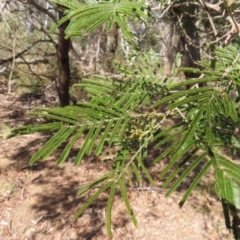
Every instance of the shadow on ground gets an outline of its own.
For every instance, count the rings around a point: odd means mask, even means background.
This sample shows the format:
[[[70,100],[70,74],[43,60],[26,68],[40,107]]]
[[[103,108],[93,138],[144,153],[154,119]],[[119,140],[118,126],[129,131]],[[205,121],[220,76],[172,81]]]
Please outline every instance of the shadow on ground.
[[[2,154],[5,159],[8,159],[8,163],[4,166],[0,166],[1,176],[5,175],[7,179],[13,183],[14,187],[18,185],[15,189],[15,193],[7,196],[13,200],[18,193],[19,187],[17,180],[10,177],[11,173],[21,176],[21,189],[25,191],[20,202],[26,201],[25,210],[23,223],[26,229],[32,229],[33,227],[29,222],[30,217],[35,222],[34,231],[30,236],[34,239],[42,239],[44,234],[44,239],[52,239],[53,231],[61,235],[61,239],[65,239],[66,236],[71,235],[73,239],[92,239],[96,236],[106,237],[105,222],[105,209],[108,198],[108,194],[104,193],[86,210],[80,218],[75,221],[73,217],[77,211],[97,189],[90,190],[88,194],[78,198],[77,193],[80,187],[89,182],[103,175],[108,169],[108,163],[103,163],[100,159],[92,157],[86,158],[84,162],[79,166],[74,166],[72,160],[77,153],[77,148],[73,151],[65,164],[57,166],[57,160],[61,153],[64,146],[57,150],[48,160],[38,162],[32,166],[29,166],[29,160],[32,156],[51,136],[39,134],[20,136],[3,142],[3,147],[5,150]],[[16,225],[16,221],[15,224],[14,232],[19,234],[23,232],[29,233]],[[129,219],[125,216],[124,221],[115,225],[116,229],[124,226]],[[21,218],[21,213],[18,213],[17,217]],[[14,150],[10,148],[14,145]]]

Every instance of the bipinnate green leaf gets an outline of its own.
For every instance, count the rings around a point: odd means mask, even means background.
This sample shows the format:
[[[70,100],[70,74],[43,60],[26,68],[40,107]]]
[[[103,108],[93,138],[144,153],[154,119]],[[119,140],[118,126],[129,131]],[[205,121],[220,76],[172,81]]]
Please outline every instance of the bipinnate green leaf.
[[[140,172],[140,168],[137,167],[134,161],[132,161],[131,164],[132,168],[138,182],[141,183],[142,183],[143,180],[142,179]]]
[[[214,137],[212,129],[213,127],[212,118],[213,114],[212,111],[211,104],[209,104],[206,109],[206,136],[207,142],[211,147],[214,143]]]
[[[65,126],[67,127],[63,127],[45,144],[36,154],[32,155],[34,156],[30,159],[29,164],[32,165],[37,161],[46,158],[62,144],[76,129],[76,126]]]
[[[103,120],[102,122],[100,122],[98,126],[96,124],[96,128],[94,133],[88,146],[86,150],[86,154],[89,155],[92,153],[94,146],[94,145],[96,142],[96,141],[101,133],[101,130],[102,132],[104,128],[103,127],[105,123]]]
[[[236,111],[236,107],[234,103],[230,98],[228,98],[230,97],[225,95],[222,101],[223,101],[224,107],[225,109],[225,113],[226,117],[231,117],[231,119],[235,122],[239,121],[238,120],[238,116]]]
[[[216,183],[216,187],[215,185],[216,192],[222,199],[226,200],[230,203],[234,205],[235,203],[235,199],[233,190],[232,181],[229,177],[225,175],[224,171],[220,169],[215,169]]]
[[[70,106],[66,106],[68,107],[60,108],[61,107],[49,109],[45,108],[38,108],[33,112],[29,113],[29,115],[40,117],[42,117],[46,119],[56,120],[58,122],[62,122],[68,124],[74,125],[78,123],[79,119],[79,114],[77,106],[72,107]],[[77,111],[77,115],[76,113]],[[74,110],[76,111],[73,111]]]
[[[108,199],[106,211],[106,227],[108,235],[110,236],[112,235],[111,228],[111,216],[113,203],[115,194],[116,184],[113,180],[112,182],[111,187]]]
[[[141,157],[137,156],[136,155],[137,161],[139,166],[142,170],[149,182],[152,186],[155,184],[153,179],[147,168],[145,167],[142,161]]]
[[[131,217],[135,226],[137,226],[138,223],[134,212],[132,208],[131,207],[128,196],[127,191],[126,183],[124,174],[122,174],[122,175],[118,180],[118,184],[120,188],[121,195],[122,197],[129,214],[130,214]]]
[[[78,192],[78,196],[81,196],[82,195],[89,190],[94,188],[99,185],[103,184],[104,181],[108,181],[110,179],[114,178],[115,174],[115,171],[111,171],[106,174],[94,180],[89,183],[84,185],[85,186],[82,186]]]
[[[198,99],[205,96],[206,95],[202,96],[201,94],[206,93],[204,94],[210,95],[213,90],[213,87],[211,86],[206,86],[208,87],[190,89],[188,90],[180,91],[165,97],[158,101],[153,105],[153,108],[157,107],[163,104],[177,101],[183,97],[185,97],[186,100],[184,101],[191,102],[191,101],[194,102],[195,100],[195,96],[197,100]],[[182,103],[176,105],[179,105],[184,104],[184,102]],[[188,101],[188,98],[189,99],[191,100]],[[172,86],[170,89],[173,88]],[[192,96],[191,97],[191,98],[188,97]],[[188,79],[187,81],[189,81]],[[173,108],[172,106],[171,108]]]
[[[112,183],[113,182],[109,182],[105,184],[104,184],[101,188],[97,190],[95,194],[94,194],[89,198],[87,200],[80,208],[75,214],[74,217],[75,221],[87,208],[88,207],[93,203],[100,195],[101,194],[109,188],[111,187]]]
[[[111,133],[110,132],[110,137],[108,141],[109,146],[110,145],[115,141],[119,141],[118,132],[122,123],[123,119],[120,119],[115,122],[114,127]]]
[[[202,105],[196,114],[193,118],[187,131],[182,141],[180,149],[181,148],[185,148],[184,144],[185,145],[186,143],[188,146],[188,142],[192,140],[192,138],[195,139],[194,133],[195,133],[201,118],[203,117],[203,114],[206,108],[204,105],[203,106]]]
[[[216,94],[210,103],[212,111],[212,115],[213,114],[216,116],[218,116],[225,113],[225,110],[223,102],[221,97],[217,95]]]
[[[166,194],[166,196],[169,196],[172,192],[176,190],[176,189],[186,178],[199,164],[207,155],[208,154],[204,153],[202,154],[187,167],[186,169],[177,179],[172,185],[169,189]]]
[[[181,157],[195,146],[196,146],[196,141],[188,141],[190,142],[186,142],[184,145],[180,144],[180,146],[178,150],[171,156],[171,158],[169,162],[162,172],[161,172],[159,177],[162,178],[166,175],[173,166],[179,159]]]
[[[94,79],[83,79],[81,83],[78,84],[74,84],[75,89],[77,87],[78,87],[86,89],[86,90],[91,97],[105,95],[109,95],[113,92],[115,88],[114,84],[112,80],[107,78],[103,78],[102,76],[94,75]]]
[[[239,211],[240,207],[240,184],[234,181],[232,181],[232,186],[234,198],[234,204],[235,206]]]
[[[179,204],[180,207],[182,207],[187,200],[191,193],[196,187],[196,186],[204,175],[205,175],[207,171],[210,167],[212,164],[211,160],[207,162],[198,174],[194,179],[190,186],[188,188],[181,200]]]
[[[209,76],[211,77],[207,77],[196,79],[188,79],[183,81],[179,83],[175,83],[168,87],[169,90],[178,89],[179,87],[188,86],[196,84],[200,84],[213,82],[217,82],[219,80],[219,76]]]
[[[198,68],[185,67],[182,67],[178,69],[183,72],[187,72],[201,74],[201,70]]]
[[[39,125],[28,126],[24,126],[16,128],[11,130],[11,133],[6,137],[9,138],[22,134],[21,135],[25,134],[29,134],[37,132],[51,131],[55,131],[60,129],[62,127],[62,123],[60,122],[53,122],[55,123],[38,124]]]
[[[60,25],[69,20],[71,20],[66,30],[66,38],[74,36],[80,36],[83,31],[92,32],[105,23],[108,23],[108,31],[115,25],[113,23],[117,22],[119,27],[120,27],[125,38],[132,41],[134,40],[130,28],[129,21],[136,19],[146,23],[146,21],[150,14],[148,7],[146,4],[138,2],[122,1],[119,2],[117,1],[110,2],[106,1],[99,2],[95,4],[76,4],[75,8],[73,7],[75,3],[71,5],[67,5],[60,0],[53,0],[53,2],[71,9],[65,11],[66,15],[55,24],[50,30],[55,31]]]
[[[69,141],[67,145],[63,151],[59,159],[58,160],[57,164],[59,165],[63,163],[64,163],[64,162],[69,155],[72,148],[75,143],[80,137],[83,132],[87,127],[87,124],[82,125],[79,129],[80,130],[77,130],[74,136]]]
[[[100,142],[99,142],[95,152],[96,156],[100,155],[102,152],[104,144],[108,135],[110,130],[115,122],[114,120],[110,120],[107,125],[107,126],[104,131],[104,132],[101,137]]]
[[[216,161],[218,162],[218,166],[223,170],[223,172],[227,174],[227,176],[231,178],[240,183],[240,165],[235,163],[231,160],[217,153],[215,153]]]
[[[162,134],[161,133],[158,135],[154,137],[153,141],[157,141],[159,137],[161,139],[162,137],[163,139],[156,143],[154,147],[155,148],[157,148],[161,146],[166,143],[170,142],[176,139],[180,136],[183,135],[183,137],[185,132],[186,134],[186,130],[184,129],[177,131],[176,133],[168,134],[170,136],[166,136],[166,137]]]
[[[121,28],[122,32],[126,39],[127,40],[129,41],[133,39],[133,37],[132,32],[131,32],[129,27],[128,27],[126,19],[124,19],[121,15],[117,14],[116,14],[114,18],[116,21],[119,27]]]
[[[203,102],[208,103],[209,99],[212,95],[212,92],[210,91],[206,92],[196,95],[187,97],[185,99],[178,101],[177,101],[173,103],[168,106],[169,110],[172,110],[176,108],[184,105],[190,103],[200,102],[200,100],[203,104]]]
[[[164,158],[165,157],[169,155],[170,155],[171,157],[172,153],[176,152],[177,149],[179,149],[179,147],[181,144],[181,142],[179,142],[172,144],[172,145],[162,152],[161,153],[157,158],[155,158],[153,162],[154,164],[158,162]]]
[[[93,122],[85,139],[84,142],[77,155],[74,162],[75,165],[79,165],[82,161],[82,159],[84,156],[84,155],[88,150],[89,144],[91,147],[92,143],[91,143],[93,140],[92,136],[94,135],[94,131],[96,130],[97,123],[95,122]]]
[[[163,188],[167,188],[171,182],[172,182],[175,177],[178,177],[178,174],[181,169],[187,166],[184,164],[188,164],[189,160],[190,162],[192,157],[193,158],[194,155],[198,152],[199,148],[198,146],[197,148],[195,148],[186,155],[187,156],[182,159],[184,160],[180,160],[177,164],[177,165],[167,178],[164,183],[163,186]]]

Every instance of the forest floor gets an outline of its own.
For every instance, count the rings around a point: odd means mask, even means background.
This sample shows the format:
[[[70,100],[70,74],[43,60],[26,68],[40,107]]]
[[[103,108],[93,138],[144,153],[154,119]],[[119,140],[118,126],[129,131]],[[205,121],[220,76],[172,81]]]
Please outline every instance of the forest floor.
[[[139,226],[135,228],[126,211],[124,204],[119,197],[115,197],[112,222],[112,238],[107,237],[105,226],[105,207],[108,195],[102,194],[99,200],[84,213],[77,221],[73,221],[73,215],[79,207],[84,202],[84,198],[77,198],[77,192],[80,186],[105,173],[108,167],[100,160],[93,157],[84,159],[83,164],[77,167],[72,164],[71,160],[60,166],[56,166],[57,152],[46,161],[40,162],[31,167],[27,164],[30,158],[44,143],[50,136],[45,134],[35,134],[20,136],[7,140],[3,138],[9,127],[14,127],[32,123],[34,121],[25,114],[36,107],[50,106],[54,100],[43,94],[4,94],[3,87],[0,85],[0,141],[0,239],[7,240],[71,240],[75,239],[102,240],[113,239],[130,240],[210,240],[225,240],[232,239],[231,234],[225,227],[221,204],[218,198],[212,194],[211,187],[198,188],[183,207],[179,209],[178,202],[184,192],[179,191],[167,198],[164,197],[164,192],[160,187],[152,188],[136,188],[128,191],[130,199],[138,220]],[[208,185],[211,180],[205,179]]]

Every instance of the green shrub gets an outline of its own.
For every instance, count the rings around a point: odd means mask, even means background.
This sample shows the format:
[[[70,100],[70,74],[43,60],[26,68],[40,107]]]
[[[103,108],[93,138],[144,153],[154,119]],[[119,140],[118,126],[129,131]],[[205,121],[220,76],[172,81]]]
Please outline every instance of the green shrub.
[[[10,137],[20,134],[27,134],[39,131],[51,131],[56,133],[30,160],[31,165],[40,160],[46,158],[62,145],[67,142],[57,164],[62,164],[68,157],[76,142],[81,136],[85,139],[78,151],[74,164],[79,165],[84,157],[93,154],[97,156],[106,154],[112,147],[116,146],[114,156],[111,160],[112,168],[106,175],[94,180],[80,189],[79,196],[84,194],[93,188],[98,187],[94,194],[82,205],[75,215],[75,219],[105,191],[110,192],[106,208],[106,223],[108,234],[111,234],[111,212],[115,194],[120,192],[129,214],[136,226],[137,220],[130,204],[127,191],[128,187],[128,181],[134,180],[141,183],[146,178],[152,186],[154,181],[149,169],[149,165],[153,165],[165,159],[169,159],[164,168],[159,174],[159,178],[164,180],[163,188],[167,189],[166,197],[170,195],[193,171],[197,172],[180,201],[180,207],[184,204],[201,179],[211,167],[213,168],[216,192],[222,200],[226,219],[231,211],[239,207],[239,200],[240,166],[224,153],[225,149],[231,150],[232,156],[239,150],[239,75],[240,56],[238,50],[231,45],[226,48],[213,47],[213,60],[204,60],[199,63],[200,69],[191,69],[185,68],[181,70],[202,74],[199,78],[179,81],[175,76],[166,78],[161,74],[160,61],[154,52],[150,54],[143,52],[130,60],[130,67],[118,65],[119,74],[111,77],[95,76],[90,79],[84,79],[82,83],[74,86],[84,88],[89,94],[89,102],[78,102],[76,106],[70,106],[63,108],[44,109],[40,108],[33,112],[33,115],[51,120],[49,123],[31,126],[22,127],[12,130]],[[116,20],[126,38],[131,41],[133,37],[126,26],[129,22],[127,17],[144,20],[148,17],[147,8],[144,4],[123,1],[118,3],[110,2],[92,5],[84,5],[76,1],[68,2],[53,0],[59,4],[62,4],[69,8],[66,17],[60,20],[59,24],[69,19],[73,19],[66,32],[67,37],[77,34],[82,30],[91,31],[108,20],[109,30]],[[158,150],[157,156],[148,165],[144,162],[152,150]],[[102,19],[96,23],[95,18]]]

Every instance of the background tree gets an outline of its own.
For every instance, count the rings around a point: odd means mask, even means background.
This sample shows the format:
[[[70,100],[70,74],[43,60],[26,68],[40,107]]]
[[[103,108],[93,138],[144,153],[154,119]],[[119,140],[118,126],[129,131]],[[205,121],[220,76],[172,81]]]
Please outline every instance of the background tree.
[[[70,39],[65,39],[65,31],[69,23],[70,22],[65,22],[65,23],[60,26],[59,25],[58,31],[59,29],[58,38],[58,43],[56,47],[57,53],[58,68],[59,74],[58,78],[56,80],[56,86],[58,94],[60,105],[62,107],[69,105],[69,97],[70,77],[70,71],[69,52],[71,43]],[[62,18],[63,16],[63,12],[62,10],[58,10],[59,17]]]
[[[56,86],[60,106],[64,106],[69,105],[69,97],[70,75],[70,66],[69,57],[70,43],[71,45],[70,39],[65,40],[64,35],[64,31],[68,23],[59,27],[58,39],[48,32],[50,25],[57,22],[57,21],[62,15],[63,10],[54,5],[48,0],[40,1],[22,1],[20,0],[15,2],[6,2],[2,8],[2,15],[5,20],[5,24],[8,24],[9,19],[6,19],[6,14],[5,9],[8,8],[9,12],[12,16],[20,18],[22,23],[25,24],[26,30],[26,35],[36,35],[39,33],[43,36],[41,40],[35,40],[29,41],[30,46],[27,46],[26,49],[22,50],[18,53],[14,52],[13,56],[10,57],[1,61],[2,64],[13,61],[15,65],[15,63],[18,58],[22,58],[28,54],[29,50],[34,47],[37,43],[42,42],[49,42],[52,46],[49,48],[56,48],[56,54],[52,53],[57,56],[58,70],[58,76],[55,76],[54,79]],[[18,43],[18,48],[21,44],[16,40],[16,34],[13,29],[9,26],[8,30],[10,31],[14,42]],[[31,64],[28,62],[24,62],[27,63],[31,72]],[[48,48],[48,53],[44,56],[49,55],[49,50]]]

